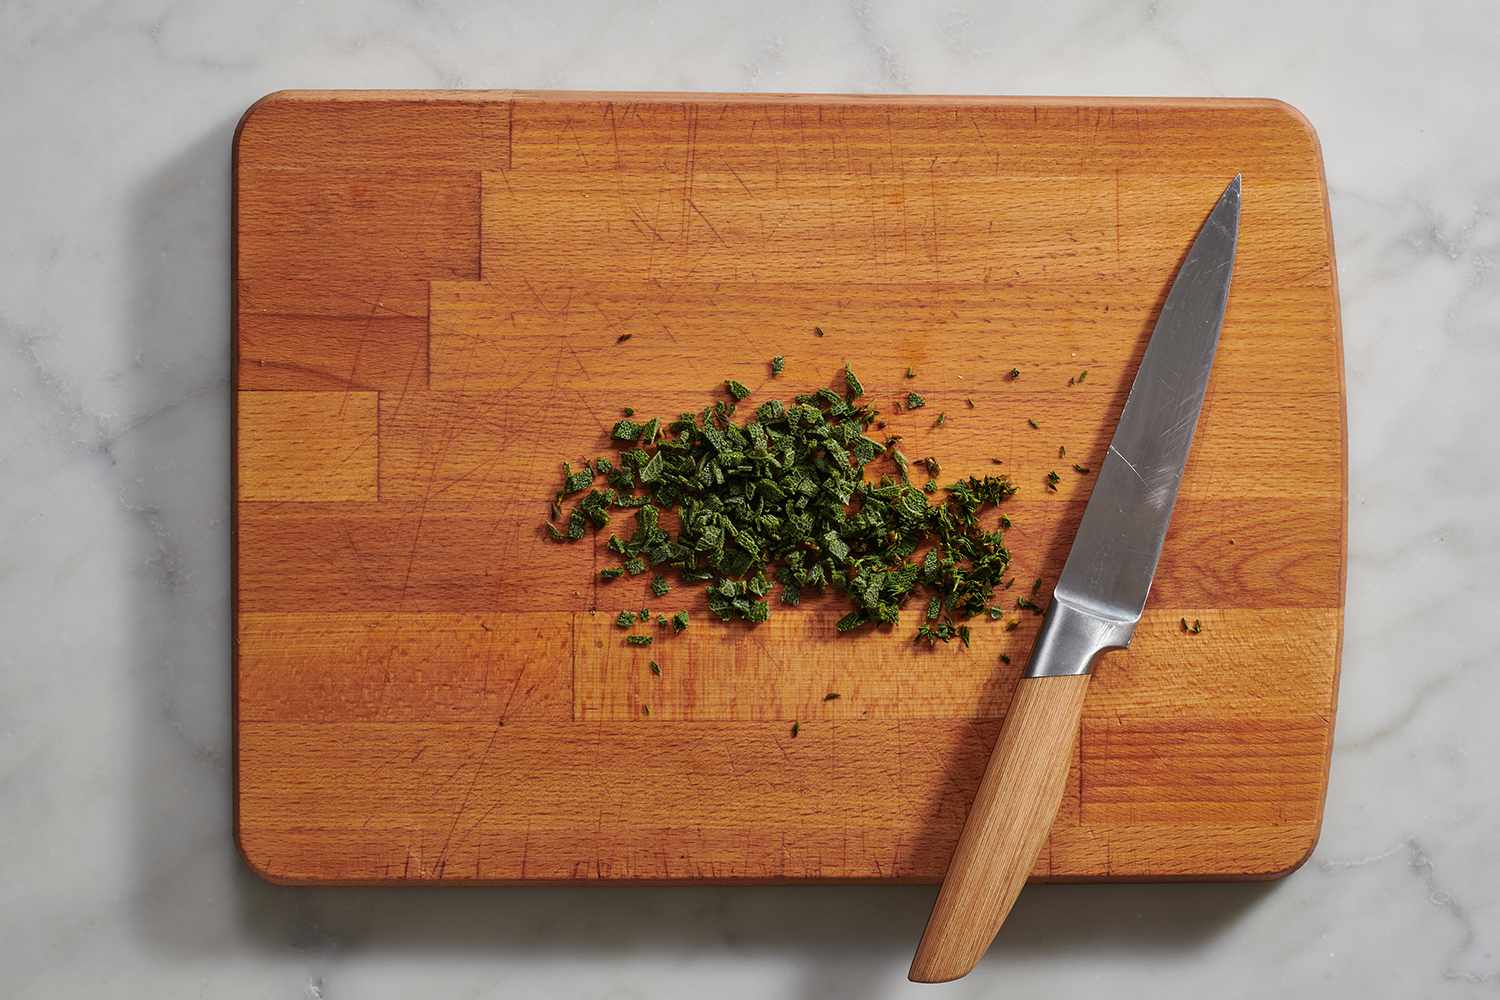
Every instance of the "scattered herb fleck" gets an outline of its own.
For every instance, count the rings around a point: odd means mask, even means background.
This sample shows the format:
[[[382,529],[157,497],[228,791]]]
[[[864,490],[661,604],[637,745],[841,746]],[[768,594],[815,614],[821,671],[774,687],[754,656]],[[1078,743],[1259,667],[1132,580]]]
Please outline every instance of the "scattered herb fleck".
[[[622,409],[622,414],[626,417],[631,417],[636,413],[632,407],[627,406]]]
[[[940,641],[946,644],[959,635],[958,629],[950,620],[944,620],[931,624],[922,623],[918,628],[913,641],[926,640],[929,645],[935,645],[936,642]]]
[[[773,357],[770,362],[770,369],[772,377],[776,377],[781,375],[785,366],[785,361],[784,356],[777,355]]]
[[[629,333],[625,333],[618,336],[616,340],[616,344],[622,344],[631,339],[633,335]]]
[[[941,466],[936,458],[930,456],[920,460],[926,469],[929,476],[936,478],[941,473]]]
[[[1042,614],[1044,609],[1029,597],[1020,597],[1015,599],[1015,605],[1017,609],[1029,611],[1037,615]]]
[[[669,582],[662,576],[658,575],[653,578],[650,587],[653,594],[658,597],[665,596],[671,589]]]
[[[824,702],[831,702],[840,699],[841,695],[837,692],[828,692],[823,699]]]
[[[661,669],[657,661],[651,660],[649,663],[649,668],[651,673],[656,676],[661,676]]]
[[[624,575],[624,570],[620,567],[608,567],[600,571],[599,576],[601,580],[607,581],[619,578]]]
[[[907,409],[912,410],[922,408],[925,404],[925,400],[922,396],[915,392],[908,392],[905,402]]]
[[[641,708],[643,716],[649,717],[651,713],[649,704],[643,704]]]
[[[946,420],[946,416],[945,412],[939,412],[935,421],[935,426],[942,426]]]
[[[585,462],[581,471],[574,473],[569,463],[565,462],[562,465],[564,483],[559,498],[573,495],[582,491],[590,486],[594,478],[594,470],[591,463]]]
[[[751,393],[749,389],[741,383],[733,379],[725,380],[725,386],[730,395],[737,401],[741,401],[748,397]]]
[[[863,395],[864,391],[862,384],[846,360],[844,367],[844,376],[847,394],[849,400],[853,400]]]
[[[796,739],[800,731],[800,722],[794,721],[791,726],[790,733],[790,738]]]
[[[650,619],[650,612],[648,608],[642,608],[639,612],[639,621],[644,622],[648,622]]]
[[[621,611],[617,617],[616,622],[617,626],[624,629],[629,629],[633,624],[635,619],[633,614],[628,611]]]
[[[924,484],[923,489],[924,493],[931,495],[936,494],[936,483],[930,480]]]
[[[1018,628],[1020,623],[1019,619],[1008,619],[1004,627],[1005,631],[1014,631]]]
[[[907,367],[905,371],[905,377],[908,379],[913,379],[917,376],[912,367]]]
[[[676,612],[672,617],[671,622],[674,634],[680,633],[688,627],[689,621],[689,616],[686,610]]]
[[[968,408],[972,409],[975,408],[975,404],[972,399],[966,397],[965,402]]]
[[[1066,450],[1065,446],[1059,446],[1058,451],[1058,458],[1060,459],[1066,456]]]
[[[1088,475],[1091,470],[1089,467],[1081,465],[1077,463],[1072,463],[1072,470],[1081,475]]]
[[[894,463],[897,467],[903,482],[909,482],[909,462],[905,455],[898,449],[891,447],[890,453]]]
[[[1181,627],[1184,632],[1196,635],[1202,633],[1202,625],[1200,619],[1194,619],[1190,627],[1185,617],[1180,619]]]
[[[1081,371],[1077,378],[1077,382],[1080,383],[1084,382],[1089,371],[1085,369]]]
[[[1011,659],[1008,654],[1003,653],[999,655],[999,659],[1002,664],[1009,665],[1011,664]]]
[[[813,332],[816,337],[821,337],[825,336],[823,329],[819,326],[814,326]]]
[[[1013,381],[1018,379],[1022,372],[1017,368],[1012,367],[1007,374],[1007,379]]]
[[[1049,491],[1057,492],[1057,484],[1059,484],[1061,476],[1054,470],[1048,473],[1045,479],[1046,487]]]
[[[626,637],[626,641],[629,645],[641,647],[645,647],[650,646],[653,642],[654,636],[647,634],[633,634]]]

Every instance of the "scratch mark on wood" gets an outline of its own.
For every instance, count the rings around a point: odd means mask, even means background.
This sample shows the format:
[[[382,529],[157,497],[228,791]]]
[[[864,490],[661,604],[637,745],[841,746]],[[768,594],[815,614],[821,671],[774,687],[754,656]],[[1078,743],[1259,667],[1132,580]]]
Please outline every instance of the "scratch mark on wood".
[[[693,200],[689,199],[688,203],[691,207],[719,241],[723,245],[728,246],[726,242],[712,223]]]
[[[753,193],[732,165],[726,162],[726,167],[745,192],[753,196]]]

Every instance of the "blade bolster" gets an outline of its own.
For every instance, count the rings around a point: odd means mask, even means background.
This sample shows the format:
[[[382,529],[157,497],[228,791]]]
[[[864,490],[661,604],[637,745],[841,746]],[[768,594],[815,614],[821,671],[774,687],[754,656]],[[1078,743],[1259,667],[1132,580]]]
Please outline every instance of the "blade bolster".
[[[1083,675],[1091,672],[1094,659],[1100,652],[1110,649],[1128,647],[1138,620],[1123,621],[1107,618],[1055,597],[1047,609],[1023,677],[1050,677]]]

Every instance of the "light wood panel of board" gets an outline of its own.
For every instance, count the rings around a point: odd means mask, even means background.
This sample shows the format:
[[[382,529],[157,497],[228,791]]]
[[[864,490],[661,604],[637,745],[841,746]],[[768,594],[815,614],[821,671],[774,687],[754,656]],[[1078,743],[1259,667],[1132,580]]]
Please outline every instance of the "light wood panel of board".
[[[1344,410],[1337,292],[1320,152],[1307,122],[1279,102],[520,93],[282,93],[263,99],[245,115],[235,145],[235,668],[237,840],[253,868],[282,883],[940,879],[1036,630],[976,621],[973,648],[918,649],[908,641],[916,608],[895,632],[834,637],[835,600],[813,600],[756,628],[712,622],[696,587],[653,598],[644,578],[602,584],[603,538],[557,546],[540,533],[561,463],[609,453],[607,430],[625,406],[668,417],[718,398],[727,377],[779,398],[831,383],[849,358],[909,455],[939,457],[945,477],[1006,471],[1021,489],[1009,506],[1016,581],[1007,603],[1040,578],[1043,601],[1060,569],[1093,480],[1070,466],[1098,467],[1177,261],[1228,177],[1244,173],[1243,237],[1217,365],[1148,611],[1131,650],[1104,657],[1091,684],[1061,810],[1032,875],[1062,880],[1272,877],[1294,868],[1312,849],[1321,819],[1336,698],[1345,552]],[[690,630],[644,650],[624,646],[617,611],[689,609]],[[895,411],[909,389],[927,396],[925,410]],[[770,356],[786,356],[785,375],[770,379]]]

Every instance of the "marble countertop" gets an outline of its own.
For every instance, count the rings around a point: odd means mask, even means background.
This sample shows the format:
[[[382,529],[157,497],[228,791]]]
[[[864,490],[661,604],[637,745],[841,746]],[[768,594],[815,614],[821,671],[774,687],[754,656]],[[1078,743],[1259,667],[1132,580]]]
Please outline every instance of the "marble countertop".
[[[1349,407],[1350,563],[1340,711],[1324,834],[1311,862],[1274,884],[1040,887],[1027,892],[983,966],[948,995],[1218,997],[1269,995],[1479,997],[1500,994],[1500,728],[1487,718],[1499,707],[1500,479],[1488,409],[1500,383],[1500,94],[1494,67],[1500,29],[1491,4],[1385,5],[1362,14],[1305,3],[1198,5],[1174,2],[908,5],[765,0],[737,13],[701,14],[698,4],[212,3],[198,2],[0,3],[0,761],[0,994],[11,997],[699,996],[881,997],[920,992],[903,975],[934,890],[924,887],[291,891],[259,882],[230,844],[228,742],[228,223],[230,138],[238,116],[257,97],[278,87],[563,88],[956,93],[1278,96],[1299,106],[1320,130],[1330,185],[1342,292]]]

